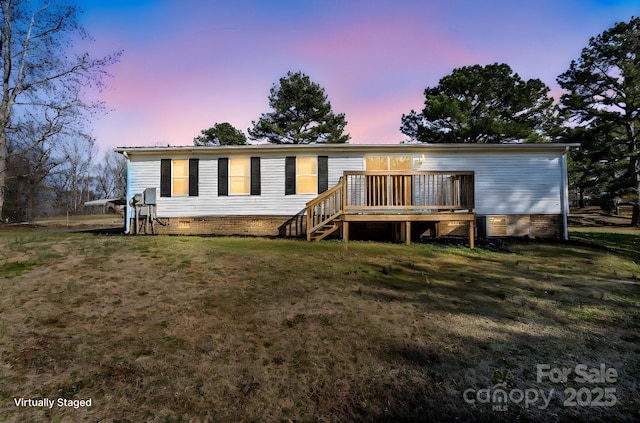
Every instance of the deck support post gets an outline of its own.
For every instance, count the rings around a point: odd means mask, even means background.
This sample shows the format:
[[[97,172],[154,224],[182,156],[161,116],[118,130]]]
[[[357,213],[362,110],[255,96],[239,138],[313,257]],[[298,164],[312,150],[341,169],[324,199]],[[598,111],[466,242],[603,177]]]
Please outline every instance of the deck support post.
[[[349,237],[349,222],[345,220],[343,223],[343,238],[345,245],[345,249],[348,245]]]
[[[411,243],[411,221],[406,221],[405,224],[405,237],[406,245],[410,245]]]
[[[470,220],[469,223],[469,245],[471,249],[475,248],[474,242],[475,240],[475,224],[474,220]]]

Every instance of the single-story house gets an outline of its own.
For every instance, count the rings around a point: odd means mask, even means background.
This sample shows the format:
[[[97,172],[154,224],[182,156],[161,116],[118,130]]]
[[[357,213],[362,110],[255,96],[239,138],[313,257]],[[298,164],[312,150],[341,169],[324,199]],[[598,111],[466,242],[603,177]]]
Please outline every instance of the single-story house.
[[[310,240],[323,238],[331,233],[340,234],[346,239],[388,234],[407,241],[417,234],[443,235],[462,234],[469,236],[471,245],[475,236],[526,236],[546,238],[566,238],[569,206],[567,176],[567,152],[574,144],[545,143],[541,144],[423,144],[375,145],[341,144],[152,147],[122,147],[115,150],[127,158],[127,197],[132,207],[127,207],[126,232],[135,234],[142,230],[141,219],[150,223],[154,233],[179,234],[232,234],[305,236]]]

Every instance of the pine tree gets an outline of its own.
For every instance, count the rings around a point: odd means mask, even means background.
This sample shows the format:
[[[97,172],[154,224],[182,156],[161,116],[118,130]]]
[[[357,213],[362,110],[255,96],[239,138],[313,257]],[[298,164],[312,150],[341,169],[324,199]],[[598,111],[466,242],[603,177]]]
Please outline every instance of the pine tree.
[[[344,143],[351,137],[343,132],[347,123],[344,114],[335,115],[332,111],[331,105],[323,88],[311,81],[309,77],[300,72],[294,73],[288,72],[286,77],[281,78],[278,85],[274,85],[270,91],[269,104],[273,111],[268,113],[263,113],[258,121],[252,121],[253,127],[247,130],[253,140],[266,138],[269,142],[277,144]]]

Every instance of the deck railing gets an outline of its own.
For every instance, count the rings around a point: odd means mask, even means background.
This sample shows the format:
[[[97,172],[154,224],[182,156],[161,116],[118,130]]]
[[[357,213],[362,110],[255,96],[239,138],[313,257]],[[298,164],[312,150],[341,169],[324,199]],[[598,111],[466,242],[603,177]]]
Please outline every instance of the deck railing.
[[[474,172],[411,172],[391,171],[387,172],[369,171],[345,171],[344,176],[344,213],[388,212],[423,213],[442,211],[469,210],[474,210]]]
[[[306,204],[307,236],[309,240],[312,234],[321,229],[343,214],[353,213],[358,214],[394,213],[403,214],[430,213],[445,211],[472,211],[474,207],[474,172],[415,172],[393,171],[386,172],[372,171],[345,171],[338,184]]]

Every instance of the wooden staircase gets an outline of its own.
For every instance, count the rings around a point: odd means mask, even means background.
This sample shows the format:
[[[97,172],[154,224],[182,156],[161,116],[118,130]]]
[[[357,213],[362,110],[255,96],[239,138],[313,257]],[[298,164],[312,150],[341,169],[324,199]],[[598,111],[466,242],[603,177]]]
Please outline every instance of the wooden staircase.
[[[340,178],[338,184],[333,187],[306,204],[307,232],[307,241],[317,241],[325,238],[338,230],[342,227],[342,220],[340,219],[343,213],[343,189],[344,185],[343,178]]]
[[[329,223],[318,229],[311,234],[310,241],[318,241],[323,239],[332,234],[338,230],[342,227],[342,220],[335,219],[332,223]]]

